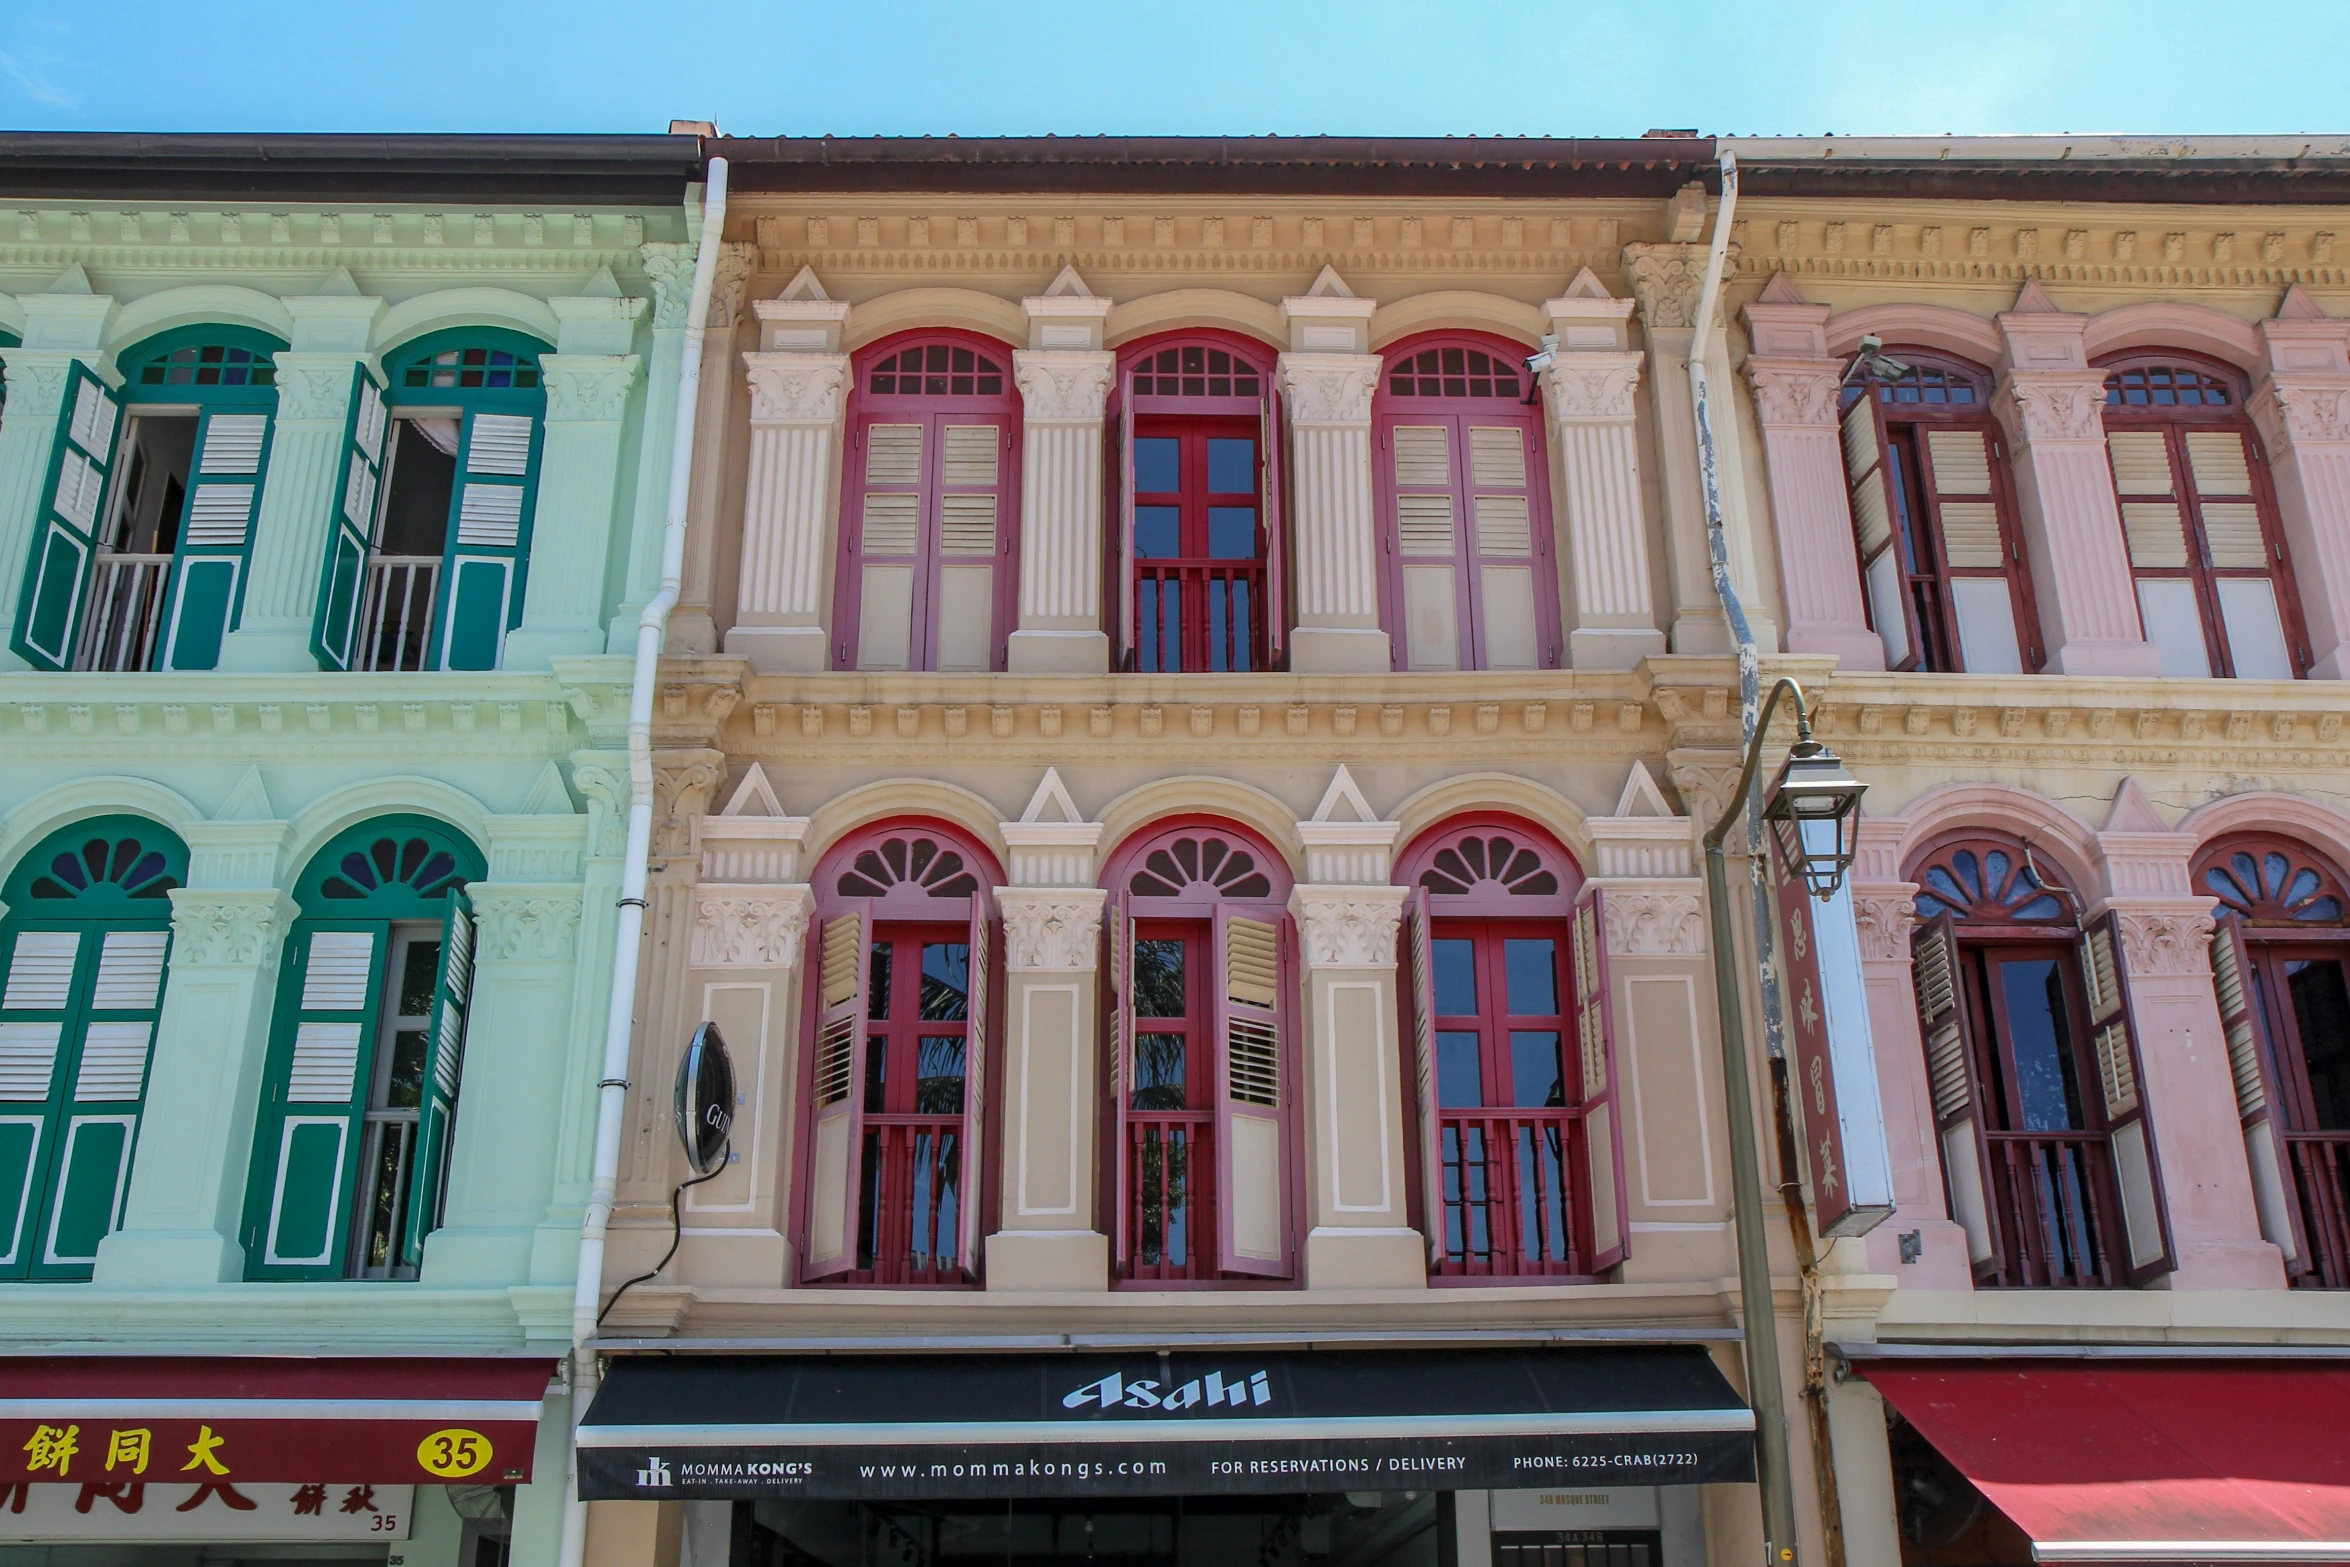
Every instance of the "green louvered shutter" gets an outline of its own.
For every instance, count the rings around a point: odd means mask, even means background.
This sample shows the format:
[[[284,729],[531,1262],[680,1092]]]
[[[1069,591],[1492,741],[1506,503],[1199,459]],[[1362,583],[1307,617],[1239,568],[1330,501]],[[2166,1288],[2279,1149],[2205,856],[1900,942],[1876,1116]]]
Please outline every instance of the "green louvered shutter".
[[[304,921],[297,926],[280,989],[255,1141],[247,1211],[247,1277],[251,1279],[322,1279],[342,1277],[352,1223],[350,1210],[381,999],[387,929],[380,923]]]
[[[360,656],[358,641],[365,591],[367,563],[382,480],[387,418],[385,402],[371,372],[362,364],[356,370],[343,445],[333,524],[322,569],[319,598],[314,620],[311,649],[323,669],[351,669]]]
[[[238,618],[270,436],[271,416],[266,411],[206,409],[201,418],[189,496],[175,551],[161,667],[174,670],[210,670],[217,666],[223,638]]]
[[[518,621],[522,602],[522,569],[527,551],[540,422],[534,414],[469,412],[465,421],[459,481],[453,507],[442,623],[436,640],[443,669],[486,670],[498,667],[504,632]]]
[[[17,928],[0,985],[0,1277],[69,1280],[90,1278],[99,1242],[121,1224],[170,939],[167,928],[107,929],[81,924]]]
[[[441,1223],[473,980],[476,928],[468,897],[461,891],[451,891],[449,913],[444,921],[430,1027],[430,1065],[423,1091],[417,1148],[413,1164],[401,1249],[403,1261],[412,1268],[421,1264],[425,1240]]]
[[[119,419],[118,402],[88,367],[76,361],[70,372],[35,530],[11,648],[37,668],[58,672],[72,666],[83,617]]]

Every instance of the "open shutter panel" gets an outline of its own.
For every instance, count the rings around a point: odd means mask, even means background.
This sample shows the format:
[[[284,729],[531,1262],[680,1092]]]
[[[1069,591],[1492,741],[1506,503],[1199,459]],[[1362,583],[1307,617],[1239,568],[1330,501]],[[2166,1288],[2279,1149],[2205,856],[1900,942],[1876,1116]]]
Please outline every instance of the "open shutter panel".
[[[249,1189],[247,1268],[249,1278],[322,1279],[340,1277],[349,1243],[350,1212],[381,992],[385,935],[383,926],[304,924],[292,940],[297,953],[281,983],[271,1054],[256,1133],[255,1170]]]
[[[1924,1043],[1930,1097],[1941,1154],[1949,1212],[1966,1233],[1972,1269],[1979,1280],[1995,1276],[2003,1252],[1998,1214],[1990,1198],[1992,1189],[1985,1133],[1991,1123],[1974,1052],[1974,1037],[1953,921],[1946,913],[1920,927],[1912,939],[1913,983]]]
[[[41,1240],[48,1173],[53,1164],[57,1114],[61,1100],[58,1066],[69,1021],[82,933],[70,930],[19,930],[9,951],[4,988],[0,988],[0,1278],[24,1278],[43,1249]]]
[[[1240,916],[1219,904],[1214,923],[1213,979],[1221,1071],[1217,1085],[1216,1147],[1220,1265],[1223,1271],[1273,1277],[1289,1275],[1285,1182],[1284,1093],[1280,1008],[1280,930],[1278,924]]]
[[[162,668],[177,670],[208,670],[216,668],[224,637],[238,618],[269,441],[271,418],[266,412],[206,411],[201,420],[190,493],[174,559],[161,660]]]
[[[1001,513],[1009,434],[995,423],[942,422],[936,503],[939,517],[935,587],[926,619],[935,653],[931,667],[947,672],[984,672],[994,667],[996,648],[1003,639],[995,613],[1011,530]]]
[[[1612,988],[1605,940],[1604,893],[1597,885],[1587,885],[1577,898],[1572,929],[1577,1047],[1582,1080],[1584,1177],[1591,1216],[1590,1273],[1604,1272],[1625,1260],[1628,1243],[1628,1195],[1624,1175],[1624,1155],[1612,1019]]]
[[[476,927],[468,897],[461,891],[452,891],[443,927],[440,960],[429,1026],[430,1069],[424,1089],[401,1247],[403,1263],[420,1266],[425,1240],[442,1222],[448,1169],[474,975]]]
[[[856,669],[867,671],[903,671],[917,666],[915,640],[918,617],[916,582],[921,561],[925,518],[933,499],[926,484],[929,424],[915,420],[872,423],[863,428],[864,474],[857,553],[858,593]]]
[[[58,423],[10,647],[36,668],[58,672],[72,667],[79,638],[111,467],[120,411],[115,400],[91,369],[78,361],[71,367]]]
[[[1432,938],[1427,888],[1414,886],[1404,907],[1404,932],[1410,984],[1410,1017],[1413,1034],[1421,1220],[1432,1267],[1442,1259],[1445,1227],[1434,1016]]]
[[[2216,994],[2262,1234],[2282,1251],[2288,1272],[2298,1274],[2308,1269],[2308,1254],[2282,1140],[2271,1042],[2238,917],[2219,919],[2209,946]]]
[[[1261,474],[1265,562],[1263,615],[1267,630],[1268,668],[1286,669],[1286,609],[1285,586],[1286,538],[1282,454],[1285,418],[1278,390],[1266,377],[1266,393],[1260,406]]]
[[[2145,1113],[2142,1097],[2143,1068],[2130,998],[2125,954],[2119,937],[2117,912],[2109,911],[2088,926],[2081,948],[2093,1047],[2122,1212],[2127,1275],[2137,1285],[2173,1270],[2177,1266],[2162,1192],[2153,1124]]]
[[[534,415],[472,412],[465,419],[463,470],[452,501],[453,513],[439,647],[442,669],[486,670],[498,667],[504,632],[519,619],[539,423]]]
[[[809,1235],[802,1273],[806,1279],[829,1277],[856,1267],[861,1164],[863,1155],[863,1085],[860,1064],[864,1055],[869,983],[870,937],[868,912],[860,907],[825,921],[818,957],[818,1007],[812,1076]]]
[[[99,1242],[121,1224],[162,987],[169,932],[156,930],[110,930],[84,941],[83,961],[95,954],[95,971],[69,1032],[56,1087],[63,1110],[50,1164],[40,1252],[30,1270],[32,1277],[87,1279],[91,1274]]]
[[[976,1279],[980,1265],[980,1245],[986,1216],[983,1186],[989,1029],[991,934],[986,895],[983,891],[972,896],[967,972],[964,1122],[960,1136],[959,1257],[962,1268]]]
[[[354,367],[352,394],[343,442],[331,526],[314,617],[311,649],[323,669],[348,670],[359,660],[358,640],[368,560],[381,488],[388,422],[386,408],[372,374],[363,363]]]
[[[1109,979],[1106,1080],[1111,1109],[1109,1120],[1113,1133],[1110,1185],[1103,1221],[1111,1228],[1115,1275],[1125,1277],[1130,1267],[1131,1228],[1128,1220],[1132,1201],[1128,1185],[1130,1177],[1130,1064],[1135,1034],[1132,999],[1133,939],[1126,893],[1117,891],[1108,898],[1104,925]]]
[[[2027,672],[2036,665],[2027,660],[2029,638],[2013,584],[2018,565],[1996,478],[1991,431],[1981,428],[1958,427],[1922,429],[1929,493],[1943,550],[1962,666],[1967,673],[2013,674]]]
[[[1119,522],[1118,545],[1111,566],[1115,591],[1110,600],[1117,606],[1118,623],[1112,634],[1113,670],[1126,669],[1134,656],[1136,639],[1134,565],[1135,532],[1134,373],[1130,367],[1123,376],[1117,437],[1118,511]]]
[[[1394,499],[1402,667],[1417,670],[1453,670],[1469,663],[1463,631],[1466,574],[1474,565],[1465,558],[1467,516],[1456,489],[1450,424],[1393,424],[1386,433]]]
[[[1544,629],[1537,584],[1544,567],[1537,554],[1524,430],[1516,426],[1471,426],[1462,431],[1470,531],[1474,539],[1473,622],[1481,669],[1529,669],[1541,666],[1556,634]]]
[[[1885,436],[1873,386],[1863,383],[1862,394],[1842,416],[1841,439],[1863,591],[1872,624],[1885,646],[1887,668],[1897,670],[1915,667],[1920,644],[1895,525],[1897,499],[1888,487],[1894,480],[1884,460]]]

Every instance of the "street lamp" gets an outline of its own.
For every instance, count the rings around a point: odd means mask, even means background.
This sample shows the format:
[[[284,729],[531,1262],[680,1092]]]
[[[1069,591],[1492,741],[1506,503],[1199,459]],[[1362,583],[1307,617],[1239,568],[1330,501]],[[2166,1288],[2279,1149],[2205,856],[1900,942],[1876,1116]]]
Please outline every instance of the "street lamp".
[[[1748,1071],[1723,843],[1744,810],[1779,700],[1793,699],[1799,739],[1780,771],[1762,811],[1787,865],[1822,902],[1832,898],[1855,855],[1859,801],[1865,786],[1849,775],[1830,749],[1813,740],[1802,691],[1791,678],[1776,682],[1761,710],[1737,782],[1720,819],[1704,836],[1718,1015],[1723,1057],[1748,1391],[1756,1413],[1758,1482],[1773,1567],[1794,1561],[1794,1506],[1767,1240],[1760,1209],[1762,1194],[1753,1095]]]

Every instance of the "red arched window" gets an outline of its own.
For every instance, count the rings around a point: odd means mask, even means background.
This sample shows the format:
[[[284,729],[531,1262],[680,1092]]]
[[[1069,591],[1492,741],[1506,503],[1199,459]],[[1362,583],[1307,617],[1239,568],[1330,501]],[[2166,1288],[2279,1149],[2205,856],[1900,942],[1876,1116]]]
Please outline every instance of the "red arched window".
[[[1148,672],[1255,670],[1278,665],[1283,648],[1278,424],[1272,353],[1261,345],[1229,333],[1198,332],[1146,340],[1121,351],[1117,409],[1120,515],[1119,548],[1110,568],[1123,646],[1120,667]]]
[[[1376,483],[1383,533],[1382,606],[1397,669],[1519,669],[1558,666],[1561,634],[1541,414],[1516,345],[1480,335],[1449,333],[1416,337],[1389,350],[1374,406]]]
[[[1891,669],[2013,674],[2039,668],[2043,660],[2037,618],[2022,557],[2004,433],[1989,413],[1990,375],[1966,361],[1901,346],[1868,359],[1845,384],[1842,438],[1865,600]]]
[[[2217,363],[2174,354],[2108,360],[2103,420],[2146,637],[2159,649],[2165,675],[2293,678],[2305,673],[2311,662],[2283,534],[2257,434],[2245,412],[2242,377]]]
[[[1007,347],[974,335],[936,332],[896,336],[861,352],[855,362],[835,610],[835,666],[842,669],[972,671],[1001,669],[1016,600],[1020,403]]]
[[[2293,1283],[2310,1287],[2350,1289],[2350,891],[2331,862],[2292,840],[2266,833],[2234,834],[2204,846],[2194,861],[2194,886],[2218,899],[2212,955],[2215,986],[2264,1237],[2280,1247]]]
[[[1107,1082],[1115,1131],[1107,1175],[1116,1200],[1115,1258],[1121,1280],[1294,1279],[1296,1176],[1299,1149],[1292,990],[1295,940],[1285,908],[1292,884],[1287,865],[1263,840],[1224,821],[1199,820],[1163,825],[1123,845],[1108,866],[1113,1025]]]
[[[2175,1267],[2149,1123],[2140,1098],[2141,1067],[2116,916],[2109,912],[2083,927],[2076,894],[2021,838],[1980,832],[1949,837],[1930,847],[1910,869],[1921,927],[1913,939],[1914,980],[1950,1214],[1966,1230],[1977,1283],[1988,1286],[2104,1286],[2143,1281]]]
[[[1503,817],[1451,822],[1420,838],[1400,864],[1411,893],[1404,924],[1411,982],[1421,1221],[1438,1278],[1592,1277],[1622,1261],[1627,1221],[1603,908],[1565,848],[1539,829]]]
[[[806,1107],[802,1161],[802,1279],[898,1285],[951,1285],[976,1283],[982,1218],[982,1166],[992,984],[990,891],[1000,878],[989,855],[960,831],[932,822],[899,822],[867,829],[827,851],[815,872],[818,928],[812,935],[801,1103]]]

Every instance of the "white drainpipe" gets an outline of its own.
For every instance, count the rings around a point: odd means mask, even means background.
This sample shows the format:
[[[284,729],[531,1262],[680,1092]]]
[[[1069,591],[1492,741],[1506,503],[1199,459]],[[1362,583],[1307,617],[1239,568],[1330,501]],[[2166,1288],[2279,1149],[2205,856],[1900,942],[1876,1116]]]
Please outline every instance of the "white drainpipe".
[[[659,586],[641,612],[633,669],[627,735],[631,790],[612,964],[612,983],[598,1103],[590,1195],[583,1218],[574,1301],[571,1395],[572,1440],[567,1444],[567,1487],[559,1556],[560,1567],[580,1567],[585,1552],[586,1506],[579,1494],[576,1429],[595,1387],[594,1356],[585,1349],[596,1331],[607,1233],[613,1203],[626,1105],[639,956],[643,929],[654,793],[651,752],[652,703],[667,621],[680,593],[704,338],[726,204],[728,162],[715,156],[707,163],[703,212],[680,373]]]

